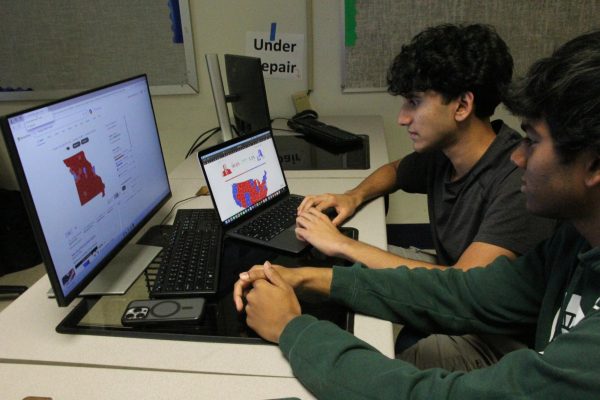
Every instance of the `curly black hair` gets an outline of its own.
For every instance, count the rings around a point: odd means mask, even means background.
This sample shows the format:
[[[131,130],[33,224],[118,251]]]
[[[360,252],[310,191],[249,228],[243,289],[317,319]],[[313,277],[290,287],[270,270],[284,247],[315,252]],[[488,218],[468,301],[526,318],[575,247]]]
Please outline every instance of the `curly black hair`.
[[[571,161],[583,150],[590,149],[600,156],[600,30],[581,35],[562,45],[550,56],[539,60],[532,65],[525,77],[516,80],[508,92],[505,101],[507,108],[515,115],[523,118],[535,120],[545,119],[548,124],[555,148],[565,164]]]
[[[497,106],[502,100],[506,90],[511,81],[513,72],[513,59],[506,44],[492,26],[480,24],[464,25],[445,24],[428,28],[415,36],[410,43],[403,46],[400,53],[396,56],[388,72],[388,93],[409,97],[416,92],[432,90],[441,94],[446,101],[454,100],[470,90],[474,95],[475,115],[482,118],[491,116]]]

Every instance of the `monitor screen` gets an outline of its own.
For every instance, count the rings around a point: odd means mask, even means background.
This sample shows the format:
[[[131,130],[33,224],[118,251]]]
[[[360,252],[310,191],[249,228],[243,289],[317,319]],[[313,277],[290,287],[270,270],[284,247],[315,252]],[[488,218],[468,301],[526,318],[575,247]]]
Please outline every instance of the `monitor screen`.
[[[240,135],[251,133],[267,128],[271,128],[271,123],[263,75],[261,62],[260,58],[237,55],[225,54],[225,65],[229,95],[226,97],[231,104],[236,128]]]
[[[142,75],[4,117],[0,122],[3,133],[44,262],[58,303],[62,306],[69,304],[82,290],[116,255],[167,200],[171,194],[146,76]]]

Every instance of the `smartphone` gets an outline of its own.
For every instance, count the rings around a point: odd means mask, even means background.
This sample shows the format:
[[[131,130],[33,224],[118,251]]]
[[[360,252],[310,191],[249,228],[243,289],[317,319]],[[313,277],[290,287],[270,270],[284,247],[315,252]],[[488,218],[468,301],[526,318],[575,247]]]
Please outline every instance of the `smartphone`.
[[[136,300],[129,303],[120,319],[123,326],[147,326],[187,324],[191,324],[198,323],[203,313],[205,302],[205,298],[181,298],[177,299],[143,300]]]

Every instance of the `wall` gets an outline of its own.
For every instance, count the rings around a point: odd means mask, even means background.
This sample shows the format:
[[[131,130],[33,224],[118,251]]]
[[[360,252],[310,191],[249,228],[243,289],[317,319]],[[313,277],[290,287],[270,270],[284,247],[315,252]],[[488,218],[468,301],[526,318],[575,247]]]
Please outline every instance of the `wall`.
[[[167,167],[170,171],[183,160],[188,149],[198,134],[217,125],[217,121],[204,60],[204,53],[245,53],[245,31],[268,31],[272,22],[277,22],[279,31],[287,33],[306,33],[305,0],[190,0],[197,67],[200,81],[200,93],[196,95],[154,96],[153,100]],[[383,117],[390,160],[399,158],[411,151],[411,144],[404,129],[396,125],[396,115],[401,100],[384,93],[365,93],[341,94],[342,26],[342,2],[337,0],[313,0],[314,66],[314,90],[310,98],[313,107],[322,115],[379,115]],[[290,117],[294,112],[290,95],[297,91],[306,89],[306,81],[294,81],[267,79],[266,87],[272,117]],[[427,222],[425,196],[402,194],[392,195],[392,204],[388,218],[389,223]],[[0,187],[17,187],[3,143],[0,147]],[[10,113],[37,104],[32,102],[0,102],[0,114]],[[514,126],[518,126],[513,118],[508,117],[508,122]],[[499,113],[500,117],[506,117],[506,113]]]
[[[534,61],[549,54],[553,49],[571,38],[594,29],[598,27],[598,15],[600,11],[600,0],[525,1],[521,0],[458,0],[345,0],[351,8],[346,12],[354,17],[348,25],[350,29],[348,37],[353,45],[346,47],[345,73],[345,88],[350,91],[359,91],[365,88],[383,88],[387,87],[386,76],[389,65],[402,45],[424,29],[445,22],[480,23],[493,25],[510,49],[515,63],[514,68],[517,74],[523,74]],[[525,38],[543,38],[543,40],[523,40]]]

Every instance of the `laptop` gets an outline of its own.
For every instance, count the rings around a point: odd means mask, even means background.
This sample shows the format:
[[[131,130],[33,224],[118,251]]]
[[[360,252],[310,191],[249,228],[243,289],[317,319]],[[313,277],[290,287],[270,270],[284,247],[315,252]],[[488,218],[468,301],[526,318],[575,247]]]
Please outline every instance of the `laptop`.
[[[305,249],[309,244],[298,239],[295,234],[296,209],[304,197],[290,193],[275,145],[271,128],[265,128],[254,133],[233,139],[199,152],[198,159],[207,183],[214,206],[221,221],[225,236],[231,237],[291,253],[298,253]],[[273,213],[284,214],[273,217]]]

